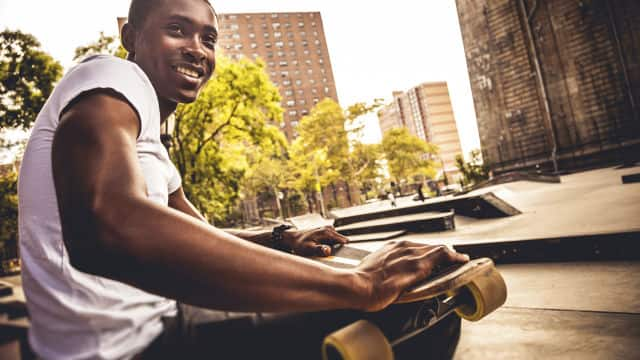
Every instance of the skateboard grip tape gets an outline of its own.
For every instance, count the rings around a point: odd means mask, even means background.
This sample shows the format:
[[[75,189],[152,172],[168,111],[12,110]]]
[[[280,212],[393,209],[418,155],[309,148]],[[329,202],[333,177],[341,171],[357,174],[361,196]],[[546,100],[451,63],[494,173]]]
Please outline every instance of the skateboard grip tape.
[[[377,326],[366,320],[359,320],[328,335],[325,338],[322,345],[322,360],[393,360],[394,356],[391,346],[382,332]]]
[[[472,294],[473,304],[463,304],[456,309],[456,313],[461,317],[469,321],[478,321],[504,304],[507,296],[507,289],[504,280],[498,271],[492,266],[463,287]]]

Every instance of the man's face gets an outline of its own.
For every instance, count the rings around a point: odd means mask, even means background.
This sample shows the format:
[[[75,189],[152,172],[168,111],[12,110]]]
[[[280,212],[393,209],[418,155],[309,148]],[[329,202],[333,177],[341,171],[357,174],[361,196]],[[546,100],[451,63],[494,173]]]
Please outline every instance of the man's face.
[[[218,27],[217,20],[212,9],[204,0],[164,0],[152,11],[137,32],[135,43],[135,56],[134,60],[145,72],[150,79],[157,93],[159,100],[174,103],[189,103],[194,101],[203,85],[210,79],[215,67],[215,45],[218,34]]]

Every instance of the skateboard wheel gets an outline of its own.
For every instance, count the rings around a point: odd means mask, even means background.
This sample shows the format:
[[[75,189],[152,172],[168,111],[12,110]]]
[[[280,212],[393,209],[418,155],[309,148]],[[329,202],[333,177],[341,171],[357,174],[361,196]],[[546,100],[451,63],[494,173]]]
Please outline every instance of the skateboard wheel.
[[[456,309],[456,313],[461,317],[469,321],[478,321],[498,308],[506,301],[507,292],[506,285],[502,277],[495,267],[491,267],[475,278],[469,283],[465,285],[463,291],[468,291],[471,295],[474,303],[461,305]]]
[[[322,345],[322,360],[393,360],[394,356],[390,344],[382,332],[378,327],[366,320],[359,320],[326,336]]]

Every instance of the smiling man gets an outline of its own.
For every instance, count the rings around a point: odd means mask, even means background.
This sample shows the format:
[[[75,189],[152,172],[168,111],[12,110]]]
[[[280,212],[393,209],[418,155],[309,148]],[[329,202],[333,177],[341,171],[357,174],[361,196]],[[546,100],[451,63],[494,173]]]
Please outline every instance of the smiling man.
[[[178,103],[192,103],[215,69],[215,48],[218,24],[214,8],[205,0],[132,0],[128,23],[122,29],[123,44],[130,54],[127,60],[95,55],[76,66],[65,75],[39,114],[24,156],[19,183],[20,237],[24,288],[32,324],[29,338],[33,349],[43,359],[188,358],[207,348],[206,358],[220,354],[226,342],[210,330],[220,328],[217,324],[236,324],[222,329],[236,329],[237,336],[247,337],[252,329],[258,329],[268,316],[232,314],[220,311],[312,312],[339,309],[374,311],[388,306],[405,288],[426,277],[437,264],[467,261],[466,257],[439,246],[409,243],[390,244],[367,258],[357,269],[348,270],[335,269],[296,255],[330,255],[331,245],[348,241],[330,227],[300,232],[279,227],[270,232],[223,231],[208,224],[184,195],[179,175],[160,141],[160,125],[172,114]],[[279,356],[286,356],[287,347],[278,347]],[[220,310],[209,313],[204,308]]]

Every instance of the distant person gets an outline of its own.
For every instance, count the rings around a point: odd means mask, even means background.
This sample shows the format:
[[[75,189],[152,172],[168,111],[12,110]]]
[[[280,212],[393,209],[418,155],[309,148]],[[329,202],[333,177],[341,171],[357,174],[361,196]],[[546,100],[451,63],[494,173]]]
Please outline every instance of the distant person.
[[[391,207],[395,208],[397,206],[396,201],[395,194],[394,196],[393,190],[389,192],[387,196],[390,201],[390,203]]]
[[[222,230],[210,225],[184,194],[180,176],[161,142],[160,129],[180,103],[192,103],[214,72],[219,27],[216,13],[207,0],[133,0],[121,37],[129,59],[95,55],[67,71],[38,115],[24,154],[18,186],[20,216],[19,223],[22,281],[30,317],[29,342],[39,359],[150,359],[245,358],[252,351],[264,358],[290,357],[316,327],[306,323],[272,322],[273,316],[255,312],[316,314],[322,320],[320,311],[342,309],[377,311],[391,304],[406,288],[426,278],[434,267],[465,261],[469,258],[445,247],[405,242],[389,244],[366,258],[356,269],[336,269],[301,256],[329,256],[333,246],[349,241],[330,226],[298,232],[285,225],[266,231]],[[310,358],[318,353],[319,347],[302,347],[308,352],[296,358]],[[454,343],[459,332],[459,318],[449,338],[448,345]]]
[[[424,194],[423,193],[422,187],[422,183],[419,183],[417,186],[417,191],[418,199],[422,202],[424,202],[425,198]]]

